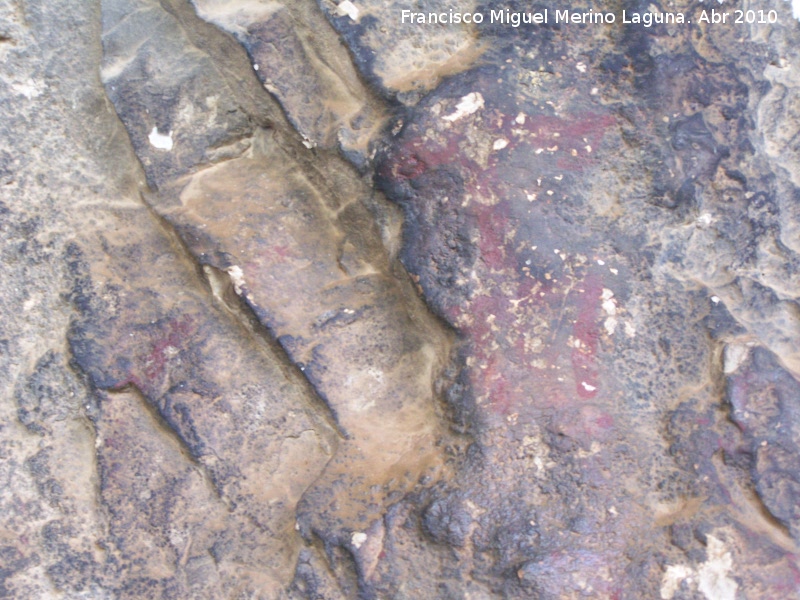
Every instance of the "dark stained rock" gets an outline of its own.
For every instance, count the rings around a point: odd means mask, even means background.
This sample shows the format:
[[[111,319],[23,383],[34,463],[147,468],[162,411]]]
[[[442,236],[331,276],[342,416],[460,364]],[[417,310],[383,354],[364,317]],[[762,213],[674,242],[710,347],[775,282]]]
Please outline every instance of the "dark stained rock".
[[[758,147],[756,134],[742,115],[752,84],[732,67],[746,65],[762,78],[767,56],[726,47],[726,60],[711,60],[691,28],[647,30],[633,26],[616,28],[621,44],[609,49],[591,38],[591,31],[564,27],[548,36],[496,38],[485,66],[450,79],[408,112],[376,165],[379,185],[404,208],[407,220],[403,260],[435,309],[462,334],[467,386],[459,401],[470,403],[471,431],[481,448],[456,476],[461,493],[492,516],[479,523],[471,540],[492,556],[476,571],[494,579],[493,589],[509,594],[507,571],[518,564],[519,585],[547,599],[592,591],[604,597],[673,597],[673,587],[697,568],[693,586],[712,597],[732,597],[739,585],[724,570],[716,573],[719,589],[712,593],[702,567],[681,567],[663,537],[666,525],[686,519],[705,523],[714,557],[704,559],[708,569],[727,566],[731,539],[711,535],[726,528],[776,548],[770,563],[781,575],[761,589],[778,596],[794,570],[794,542],[763,511],[750,483],[748,460],[719,459],[741,454],[743,441],[726,418],[719,347],[696,323],[721,302],[737,322],[792,369],[798,338],[796,292],[776,294],[744,265],[766,260],[762,249],[774,248],[785,266],[795,262],[793,251],[772,241],[781,231],[774,205],[764,201],[775,187],[769,165],[748,158],[748,174],[728,177]],[[653,554],[649,579],[631,570],[633,555]],[[536,535],[524,535],[519,519],[527,511]],[[773,496],[794,497],[787,477]],[[738,564],[739,576],[760,578],[759,571]],[[529,443],[534,464],[515,460]],[[612,69],[606,51],[615,54],[623,68]],[[737,187],[744,202],[736,204],[731,195]],[[534,47],[538,65],[523,53]],[[502,507],[508,497],[515,497],[514,509]]]
[[[84,240],[78,241],[85,251],[70,246],[69,262],[78,283],[72,296],[78,312],[69,335],[73,358],[97,392],[87,411],[95,430],[100,500],[110,513],[109,548],[116,558],[105,583],[122,597],[160,596],[187,597],[197,576],[220,591],[231,586],[246,590],[287,585],[298,543],[293,507],[309,483],[318,477],[336,446],[336,432],[317,413],[321,405],[296,372],[288,368],[279,352],[213,300],[213,293],[162,232],[143,233],[152,216],[141,210],[118,216],[113,239],[103,234],[101,256]],[[259,576],[240,574],[232,582],[225,573],[230,565],[242,565]],[[190,574],[190,564],[200,564],[213,550],[215,561]],[[230,546],[230,537],[241,541]]]
[[[800,384],[779,365],[773,356],[761,348],[740,344],[732,344],[725,347],[725,371],[728,375],[727,384],[727,398],[732,410],[731,417],[743,434],[743,451],[747,458],[747,465],[752,471],[755,488],[766,509],[796,541],[800,516],[796,501],[800,478],[796,465],[797,448],[793,441],[792,433],[796,426],[798,408],[796,401],[800,396]]]
[[[404,19],[403,10],[428,13],[433,10],[437,13],[468,12],[477,7],[477,3],[452,0],[436,1],[424,0],[410,4],[391,0],[387,2],[339,2],[332,0],[315,0],[352,53],[354,63],[366,81],[386,97],[405,103],[414,104],[426,93],[447,77],[465,70],[477,62],[484,50],[476,26],[470,23],[455,23],[445,22],[420,26],[411,24],[410,14]]]
[[[57,0],[46,4],[0,3],[0,136],[0,222],[4,303],[0,327],[0,488],[0,596],[24,598],[526,598],[691,599],[792,598],[799,594],[800,302],[800,27],[789,3],[771,0],[758,7],[714,3],[578,3],[568,11],[612,11],[615,23],[558,23],[553,3],[197,0],[103,0],[98,6]],[[711,10],[775,10],[777,23],[704,22]],[[413,23],[401,12],[481,13],[480,23]],[[549,23],[512,25],[489,15],[548,10]],[[654,18],[655,24],[623,22],[622,11]],[[655,16],[681,11],[691,23],[668,23]]]

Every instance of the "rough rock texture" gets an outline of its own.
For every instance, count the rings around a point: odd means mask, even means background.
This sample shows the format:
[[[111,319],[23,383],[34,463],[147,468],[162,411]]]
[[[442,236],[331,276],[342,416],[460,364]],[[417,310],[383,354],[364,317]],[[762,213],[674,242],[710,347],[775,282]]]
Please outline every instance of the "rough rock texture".
[[[642,598],[727,600],[800,597],[800,96],[800,25],[784,1],[715,6],[715,10],[775,10],[777,23],[707,23],[695,2],[579,4],[569,10],[613,10],[615,24],[554,23],[560,5],[484,2],[117,0],[0,3],[0,191],[4,304],[0,332],[0,474],[0,598]],[[402,24],[400,10],[483,12],[483,24]],[[548,25],[490,23],[491,10],[549,10]],[[621,13],[683,11],[692,24],[622,23]]]
[[[285,110],[292,125],[302,136],[306,147],[339,148],[361,168],[366,167],[369,143],[383,124],[385,108],[368,86],[362,83],[346,49],[322,13],[315,9],[313,0],[260,4],[198,0],[193,3],[202,18],[217,25],[237,38],[245,47],[259,79]]]
[[[472,449],[445,500],[436,500],[433,534],[441,542],[454,543],[454,530],[473,528],[472,571],[494,592],[541,597],[675,597],[692,589],[713,598],[777,597],[796,592],[796,543],[788,511],[776,508],[779,493],[795,502],[790,472],[780,475],[767,440],[731,414],[731,399],[745,385],[729,379],[754,345],[775,358],[756,371],[785,385],[796,384],[799,330],[794,240],[778,216],[798,202],[791,176],[767,152],[772,135],[747,116],[754,106],[790,121],[767,92],[775,61],[790,69],[782,42],[732,44],[731,37],[766,33],[708,27],[626,27],[599,41],[593,28],[560,28],[535,36],[487,26],[482,39],[492,40],[480,67],[453,78],[419,103],[377,162],[378,183],[405,208],[407,223],[404,260],[435,309],[462,334],[465,390],[456,400],[481,452]],[[767,492],[766,469],[776,479]]]

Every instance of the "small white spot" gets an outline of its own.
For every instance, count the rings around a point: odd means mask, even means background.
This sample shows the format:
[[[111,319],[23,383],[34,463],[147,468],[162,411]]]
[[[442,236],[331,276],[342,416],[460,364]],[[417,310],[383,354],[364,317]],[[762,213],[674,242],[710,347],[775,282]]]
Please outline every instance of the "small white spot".
[[[236,265],[234,265],[227,268],[226,271],[229,275],[232,282],[234,286],[234,290],[236,294],[241,296],[243,289],[246,285],[243,272],[241,268]]]
[[[714,220],[711,214],[707,213],[703,213],[698,217],[696,221],[698,226],[702,228],[708,227]]]
[[[680,587],[681,582],[689,577],[694,571],[689,566],[683,565],[669,565],[665,571],[661,581],[660,596],[662,600],[671,600]]]
[[[792,9],[794,18],[800,20],[800,0],[792,0]]]
[[[723,353],[723,372],[727,375],[736,372],[742,364],[746,361],[749,356],[750,351],[746,345],[736,344],[729,344],[725,346]]]
[[[456,111],[449,115],[443,117],[443,120],[454,122],[468,115],[475,113],[484,106],[484,98],[479,92],[473,92],[461,98],[456,107]]]
[[[614,295],[612,291],[604,287],[603,292],[601,297],[602,301],[601,305],[604,311],[610,316],[616,315],[617,310],[616,301],[613,297]]]
[[[609,270],[612,274],[616,275],[618,274],[618,270],[615,268],[609,268]]]
[[[508,146],[508,140],[501,138],[496,140],[495,140],[493,144],[493,149],[496,150],[500,150]]]
[[[604,322],[604,327],[609,336],[613,336],[615,332],[618,322],[615,317],[608,317]]]
[[[731,554],[726,548],[723,542],[712,535],[707,535],[707,561],[700,566],[697,571],[698,579],[698,589],[710,600],[736,600],[738,583],[728,575],[733,567],[733,560]]]
[[[351,536],[351,542],[353,546],[358,550],[367,539],[367,534],[362,532],[354,532]]]
[[[596,390],[597,388],[596,387],[589,384],[582,380],[581,385],[581,386],[587,391],[591,392]]]
[[[349,0],[345,0],[339,4],[337,8],[337,15],[342,16],[346,15],[350,17],[352,21],[357,21],[359,17],[360,12],[358,8]]]
[[[587,69],[586,65],[582,62],[578,62],[576,65],[576,68],[579,72],[584,73],[585,73]]]
[[[159,132],[157,127],[154,126],[148,137],[150,145],[160,150],[168,151],[172,150],[173,146],[172,131],[170,130],[168,134],[164,135]]]
[[[524,113],[520,112],[515,118],[515,122],[520,125],[524,125],[526,121],[526,116]]]
[[[254,64],[253,66],[255,71],[258,71],[259,70],[259,66],[258,64]]]
[[[605,265],[605,261],[598,259],[597,262],[597,264],[601,266]]]
[[[591,91],[591,95],[596,95],[600,92],[599,91],[597,87],[593,87]]]
[[[46,87],[46,84],[42,81],[35,81],[29,78],[26,83],[15,83],[11,85],[12,90],[17,94],[25,96],[28,100],[38,97],[43,94]]]
[[[720,302],[720,298],[717,296],[713,296],[712,295],[711,300],[714,304],[718,304]]]

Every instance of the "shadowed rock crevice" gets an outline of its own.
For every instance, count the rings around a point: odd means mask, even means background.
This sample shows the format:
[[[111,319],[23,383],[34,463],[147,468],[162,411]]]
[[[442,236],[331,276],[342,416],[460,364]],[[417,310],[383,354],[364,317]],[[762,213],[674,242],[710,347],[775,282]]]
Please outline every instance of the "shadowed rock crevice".
[[[154,189],[145,195],[153,211],[176,233],[194,263],[210,274],[211,290],[224,299],[221,274],[226,273],[235,296],[258,320],[258,332],[269,332],[328,406],[345,438],[314,484],[305,490],[296,511],[300,531],[307,537],[315,534],[330,548],[348,548],[363,580],[380,551],[381,516],[387,504],[424,482],[439,478],[446,461],[442,448],[448,434],[442,426],[436,386],[442,369],[449,361],[452,335],[429,313],[401,268],[383,244],[395,234],[394,215],[335,151],[312,151],[271,108],[252,114],[251,105],[274,105],[263,89],[255,100],[240,101],[239,85],[249,64],[244,59],[233,70],[242,77],[227,78],[225,86],[215,80],[217,49],[227,42],[197,45],[197,32],[225,38],[183,10],[160,11],[153,3],[119,21],[116,15],[128,4],[110,1],[105,8],[107,62],[104,83]],[[180,40],[177,57],[163,91],[137,84],[153,57],[169,51]],[[171,424],[192,437],[198,452],[205,453],[206,433],[194,430],[194,409],[188,404]],[[133,31],[156,31],[162,33],[131,45],[128,39]],[[238,148],[222,159],[204,148]],[[150,86],[158,86],[159,77],[149,79]],[[242,318],[240,306],[232,314]],[[187,379],[186,388],[198,385]]]
[[[281,105],[289,121],[301,136],[306,146],[328,149],[339,148],[363,169],[371,158],[369,145],[383,124],[385,109],[382,102],[362,80],[352,63],[348,51],[313,0],[296,1],[259,6],[198,0],[193,4],[200,17],[233,35],[246,48],[257,77]]]
[[[204,284],[213,302],[239,324],[244,335],[248,336],[264,353],[272,358],[280,357],[283,369],[291,373],[294,381],[305,381],[304,394],[313,400],[314,405],[319,409],[320,416],[326,419],[328,426],[342,438],[346,438],[346,433],[340,428],[335,414],[330,413],[331,409],[302,371],[286,353],[285,349],[277,342],[271,331],[262,324],[252,306],[241,296],[240,281],[241,273],[231,268],[232,263],[228,257],[222,257],[222,264],[227,265],[226,269],[219,268],[209,261],[194,254],[169,220],[158,214],[147,201],[142,199],[152,217],[161,227],[176,253],[186,262],[194,264],[198,281]],[[191,231],[188,235],[191,240]]]
[[[186,523],[176,529],[195,541],[198,557],[214,551],[222,581],[234,577],[241,589],[279,588],[289,583],[292,558],[299,549],[293,507],[336,450],[337,435],[327,424],[303,380],[284,366],[282,357],[249,335],[241,323],[216,306],[195,267],[183,258],[145,210],[119,215],[117,234],[125,223],[128,235],[105,243],[105,256],[72,253],[78,282],[73,298],[79,313],[69,336],[74,360],[96,385],[99,403],[91,417],[97,430],[97,459],[101,467],[103,505],[115,514],[116,542],[122,553],[114,585],[122,590],[134,585],[130,565],[140,560],[138,546],[128,546],[144,525],[120,502],[118,494],[139,498],[148,507],[141,519],[156,519],[148,491],[157,492],[139,473],[146,473],[163,445],[171,445],[182,457],[163,458],[167,482],[186,480],[171,471],[183,463],[188,470],[202,475],[216,490],[213,502],[192,486],[163,489],[164,519],[155,523],[159,546],[174,548],[169,522]],[[131,588],[132,597],[153,585],[185,590],[186,564],[179,564],[167,580],[138,583]],[[222,521],[209,525],[204,517],[215,502]],[[117,415],[115,406],[125,410],[141,416]],[[264,572],[254,579],[244,573],[249,569]],[[132,400],[139,396],[149,407],[149,412]],[[116,488],[130,485],[140,486],[135,493]],[[150,237],[143,240],[144,224],[150,223]],[[138,268],[145,254],[150,271]],[[158,556],[152,557],[153,570],[161,569]],[[185,503],[178,519],[174,502]],[[184,546],[173,551],[182,556],[191,549]]]

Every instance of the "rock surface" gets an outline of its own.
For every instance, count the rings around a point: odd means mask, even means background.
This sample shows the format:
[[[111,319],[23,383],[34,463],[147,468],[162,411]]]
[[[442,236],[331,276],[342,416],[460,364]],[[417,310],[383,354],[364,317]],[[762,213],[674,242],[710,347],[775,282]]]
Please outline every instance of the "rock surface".
[[[800,145],[800,26],[787,2],[717,6],[714,10],[775,10],[776,24],[702,22],[703,4],[614,4],[615,24],[555,23],[557,5],[540,3],[547,25],[490,23],[492,10],[535,10],[523,3],[353,1],[125,0],[79,3],[0,2],[2,138],[0,173],[4,308],[0,331],[2,519],[0,598],[642,598],[727,600],[800,597]],[[402,23],[401,10],[484,13],[484,23],[435,25]],[[622,23],[621,12],[646,14],[684,12],[691,24]]]

